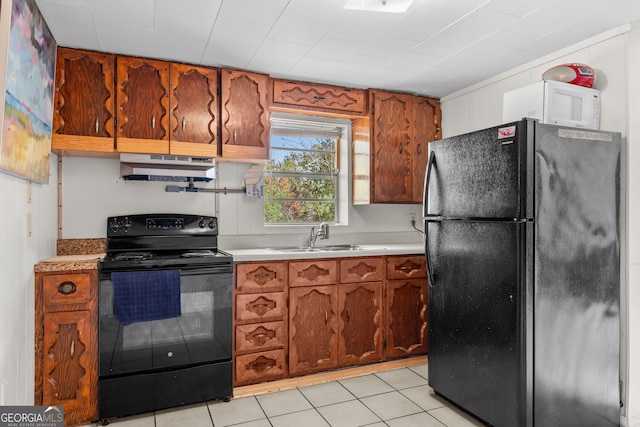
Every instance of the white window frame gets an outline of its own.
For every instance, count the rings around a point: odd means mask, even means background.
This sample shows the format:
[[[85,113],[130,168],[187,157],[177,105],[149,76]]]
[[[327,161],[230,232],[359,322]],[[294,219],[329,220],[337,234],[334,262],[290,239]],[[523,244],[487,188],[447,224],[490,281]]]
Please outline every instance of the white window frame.
[[[336,178],[336,187],[335,208],[336,214],[335,221],[330,223],[333,225],[348,225],[349,202],[351,193],[350,176],[351,160],[350,151],[352,135],[351,120],[308,115],[277,113],[273,112],[271,115],[272,124],[275,120],[279,123],[290,122],[294,129],[296,122],[302,126],[311,128],[315,125],[328,126],[335,127],[340,129],[340,136],[338,158],[338,170]],[[317,222],[281,223],[277,224],[264,222],[264,206],[262,216],[264,226],[271,227],[306,226],[319,224]]]

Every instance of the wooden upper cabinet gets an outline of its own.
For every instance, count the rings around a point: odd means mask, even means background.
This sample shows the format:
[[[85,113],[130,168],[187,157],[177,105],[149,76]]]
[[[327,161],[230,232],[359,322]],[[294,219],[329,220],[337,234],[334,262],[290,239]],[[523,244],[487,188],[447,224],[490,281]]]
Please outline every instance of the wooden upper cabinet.
[[[304,109],[318,109],[322,111],[331,111],[360,114],[366,114],[367,110],[367,94],[366,90],[319,84],[295,81],[276,79],[271,79],[273,96],[272,104],[276,106],[289,107],[301,107]]]
[[[88,153],[115,153],[114,126],[114,83],[115,59],[114,55],[97,52],[58,47],[57,53],[52,145],[52,150],[60,155],[69,152],[80,151]]]
[[[428,141],[440,138],[440,112],[439,101],[436,99],[405,94],[371,90],[370,102],[373,107],[371,117],[371,203],[420,203],[422,199],[422,189],[428,152]]]
[[[169,121],[170,133],[170,154],[216,157],[218,151],[218,124],[219,120],[218,97],[218,70],[213,68],[198,67],[189,65],[171,63],[170,68],[170,99],[169,103],[171,112]]]
[[[270,153],[270,130],[268,96],[268,75],[226,69],[221,71],[221,86],[222,130],[221,140],[222,146],[222,157],[234,159],[269,159]]]
[[[414,172],[412,168],[413,118],[413,95],[386,92],[375,90],[371,90],[373,110],[371,123],[372,129],[371,137],[372,175],[372,203],[397,203],[402,202],[411,203],[413,199],[413,186]]]
[[[423,200],[424,182],[426,169],[429,155],[428,143],[442,138],[441,125],[441,115],[440,100],[432,98],[415,96],[413,106],[413,148],[414,152],[413,156],[414,172],[413,201],[421,203]]]
[[[117,132],[117,152],[124,152],[158,154],[169,154],[169,148],[169,62],[131,57],[118,57],[117,64],[118,127]]]

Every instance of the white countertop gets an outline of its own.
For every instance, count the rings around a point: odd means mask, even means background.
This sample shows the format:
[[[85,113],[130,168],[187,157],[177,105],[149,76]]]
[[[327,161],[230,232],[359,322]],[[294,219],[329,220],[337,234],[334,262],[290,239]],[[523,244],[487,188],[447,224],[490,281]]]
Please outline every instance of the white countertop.
[[[371,256],[396,255],[424,254],[424,246],[420,243],[394,243],[392,244],[370,244],[356,245],[362,249],[356,250],[325,251],[311,252],[279,252],[274,249],[257,248],[251,249],[222,249],[226,252],[233,256],[235,262],[277,260],[305,259],[324,258],[350,257]]]

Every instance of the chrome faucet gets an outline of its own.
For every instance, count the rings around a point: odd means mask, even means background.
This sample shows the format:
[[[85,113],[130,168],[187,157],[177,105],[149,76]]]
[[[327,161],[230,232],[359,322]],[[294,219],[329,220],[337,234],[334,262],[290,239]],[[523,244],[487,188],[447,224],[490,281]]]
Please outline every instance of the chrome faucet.
[[[315,231],[315,227],[311,227],[309,238],[309,247],[315,247],[316,238],[320,237],[320,239],[324,240],[329,238],[329,223],[324,222],[319,225],[320,228],[316,234]]]

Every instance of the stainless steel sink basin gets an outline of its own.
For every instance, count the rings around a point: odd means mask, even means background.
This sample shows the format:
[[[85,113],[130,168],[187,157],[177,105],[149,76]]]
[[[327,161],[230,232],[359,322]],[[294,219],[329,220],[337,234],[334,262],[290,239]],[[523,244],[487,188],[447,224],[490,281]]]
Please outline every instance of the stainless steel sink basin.
[[[289,253],[297,253],[320,252],[347,251],[364,250],[360,246],[354,245],[350,245],[347,244],[343,245],[329,245],[325,246],[305,247],[281,247],[267,248],[276,252]]]

